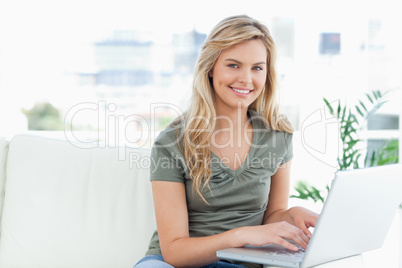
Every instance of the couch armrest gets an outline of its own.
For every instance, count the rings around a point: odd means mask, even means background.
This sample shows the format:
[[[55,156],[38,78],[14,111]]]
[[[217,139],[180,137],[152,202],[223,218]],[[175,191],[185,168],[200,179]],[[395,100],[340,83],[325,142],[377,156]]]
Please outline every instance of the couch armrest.
[[[398,210],[399,214],[399,267],[401,267],[402,268],[402,203],[401,203]]]
[[[9,145],[9,141],[5,140],[0,140],[0,223],[1,223],[4,198],[4,194],[6,178],[6,167],[7,157]],[[1,234],[0,232],[0,236],[1,238]]]
[[[10,142],[7,156],[6,171],[7,180],[2,218],[0,246],[0,267],[22,267],[26,268],[41,267],[76,268],[80,267],[93,268],[112,267],[116,268],[131,267],[144,255],[152,234],[156,227],[154,215],[148,164],[150,152],[150,148],[133,148],[101,147],[86,149],[66,141],[27,135],[17,135]],[[123,158],[121,152],[125,153]]]

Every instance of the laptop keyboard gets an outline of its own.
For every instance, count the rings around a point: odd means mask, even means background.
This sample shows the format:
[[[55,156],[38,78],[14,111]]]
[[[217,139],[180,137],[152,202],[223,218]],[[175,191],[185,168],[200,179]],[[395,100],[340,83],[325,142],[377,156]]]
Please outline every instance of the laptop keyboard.
[[[288,249],[284,248],[277,248],[273,250],[271,249],[268,253],[267,251],[264,255],[270,256],[275,258],[276,257],[285,258],[289,260],[299,261],[303,259],[305,252],[305,251],[302,247],[298,246],[300,250],[296,251],[292,251]]]

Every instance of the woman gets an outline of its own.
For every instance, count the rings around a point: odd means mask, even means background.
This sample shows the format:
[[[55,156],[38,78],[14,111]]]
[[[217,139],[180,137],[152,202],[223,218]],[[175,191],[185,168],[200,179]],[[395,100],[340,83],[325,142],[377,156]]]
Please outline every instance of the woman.
[[[299,249],[286,240],[292,240],[305,249],[311,235],[308,228],[315,226],[318,215],[300,207],[287,209],[288,203],[292,149],[292,128],[288,121],[279,115],[278,108],[275,66],[275,46],[268,30],[264,25],[247,16],[235,16],[223,20],[213,29],[202,48],[195,71],[191,104],[187,112],[158,136],[152,150],[151,177],[157,226],[145,258],[138,263],[136,267],[219,267],[245,267],[253,264],[236,264],[220,261],[216,257],[216,251],[225,248],[276,243],[294,251]]]

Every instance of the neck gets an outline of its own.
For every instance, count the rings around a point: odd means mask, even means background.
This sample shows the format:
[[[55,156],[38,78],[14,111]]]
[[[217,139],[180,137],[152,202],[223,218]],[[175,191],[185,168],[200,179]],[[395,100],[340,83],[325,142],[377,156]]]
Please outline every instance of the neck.
[[[228,109],[220,108],[222,109],[217,108],[216,113],[217,116],[215,129],[217,130],[227,128],[233,128],[233,132],[236,133],[238,132],[235,130],[242,130],[246,127],[247,127],[248,116],[247,111],[248,111],[248,107],[242,108],[244,107],[240,107],[236,109]]]

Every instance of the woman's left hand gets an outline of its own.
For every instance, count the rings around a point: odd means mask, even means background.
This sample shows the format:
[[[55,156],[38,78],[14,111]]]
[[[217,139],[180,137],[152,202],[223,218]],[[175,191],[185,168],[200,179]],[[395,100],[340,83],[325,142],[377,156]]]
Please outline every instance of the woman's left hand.
[[[292,222],[291,223],[303,231],[308,238],[311,238],[311,233],[309,230],[310,227],[315,227],[317,221],[319,216],[319,214],[309,210],[302,207],[293,207],[288,210],[288,212]]]

